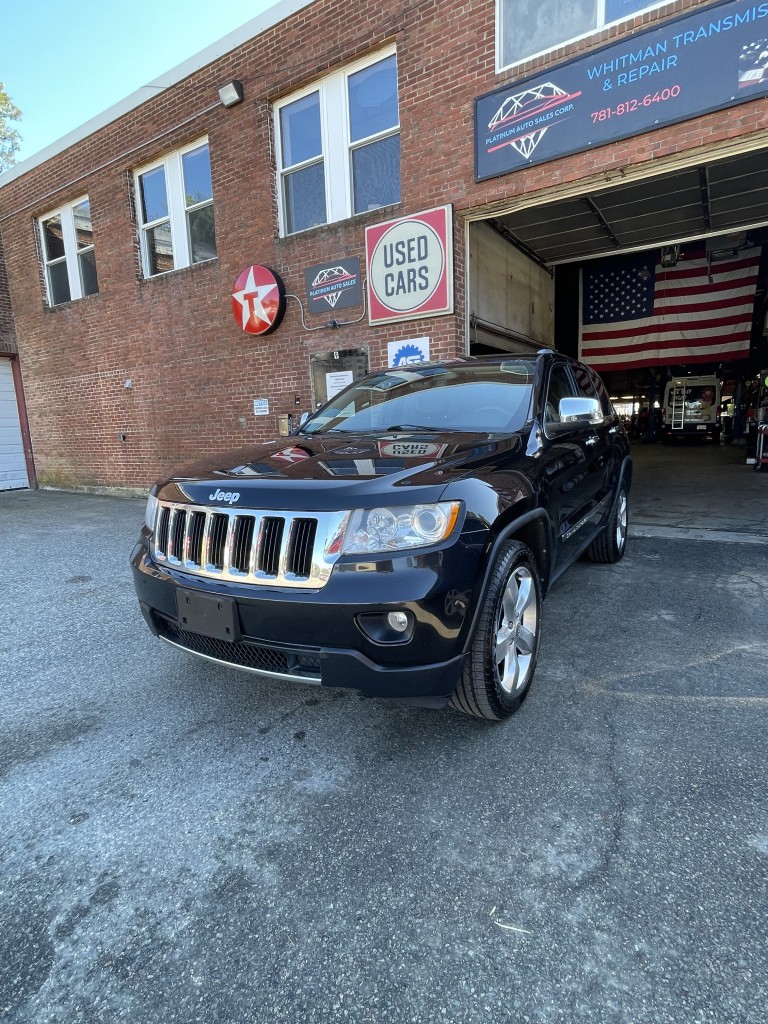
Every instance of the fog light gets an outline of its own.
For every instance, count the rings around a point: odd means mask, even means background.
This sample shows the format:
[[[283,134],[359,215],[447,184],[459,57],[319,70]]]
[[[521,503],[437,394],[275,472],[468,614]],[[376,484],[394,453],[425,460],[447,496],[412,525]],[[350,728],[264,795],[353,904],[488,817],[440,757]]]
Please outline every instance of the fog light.
[[[393,630],[399,633],[403,633],[408,629],[409,623],[409,618],[406,612],[400,611],[389,612],[387,616],[387,623]]]
[[[414,618],[411,612],[405,611],[397,611],[387,612],[381,611],[377,612],[362,613],[355,616],[355,622],[358,627],[368,639],[377,644],[405,644],[411,641],[414,629]]]

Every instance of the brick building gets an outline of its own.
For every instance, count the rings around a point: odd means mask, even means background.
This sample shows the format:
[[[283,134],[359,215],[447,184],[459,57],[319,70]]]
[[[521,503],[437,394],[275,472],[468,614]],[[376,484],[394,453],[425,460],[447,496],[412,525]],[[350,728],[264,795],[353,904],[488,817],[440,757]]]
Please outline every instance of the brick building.
[[[8,282],[0,269],[0,359],[13,364],[21,434],[29,420],[28,468],[44,486],[142,488],[185,459],[267,438],[327,397],[336,383],[420,346],[433,358],[534,345],[578,350],[580,267],[590,259],[699,244],[710,262],[730,246],[759,252],[768,218],[768,191],[759,185],[768,166],[768,101],[761,68],[768,63],[768,5],[734,0],[602,1],[590,21],[579,4],[517,0],[425,0],[408,5],[388,0],[362,7],[339,0],[284,0],[259,18],[0,178],[0,225]],[[287,292],[284,318],[270,332],[248,333],[233,315],[234,282],[251,264],[276,271]],[[367,284],[353,305],[310,302],[308,268],[347,278],[355,259]],[[442,211],[447,234],[438,247],[443,269],[419,267],[418,237],[423,211]],[[693,360],[743,373],[763,356],[755,335],[739,349],[727,344]],[[403,248],[391,244],[377,270],[372,251],[377,227],[403,219]],[[448,291],[437,313],[410,294],[434,272]],[[578,103],[599,70],[604,97],[577,126]],[[565,90],[555,80],[581,69],[585,85]],[[718,64],[725,46],[736,46],[741,65]],[[691,82],[711,80],[713,93],[699,96]],[[398,252],[413,275],[398,280]],[[378,295],[390,313],[372,315]],[[755,323],[762,314],[759,271]]]

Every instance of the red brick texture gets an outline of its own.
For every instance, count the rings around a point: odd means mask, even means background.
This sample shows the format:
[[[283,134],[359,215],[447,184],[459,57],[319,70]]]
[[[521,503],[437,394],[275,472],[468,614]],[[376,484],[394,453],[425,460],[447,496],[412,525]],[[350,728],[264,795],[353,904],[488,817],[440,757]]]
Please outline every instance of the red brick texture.
[[[318,1],[50,160],[0,189],[0,220],[38,474],[42,485],[141,487],[204,451],[217,452],[274,435],[278,413],[311,407],[309,356],[314,351],[366,347],[372,369],[386,364],[387,342],[429,335],[434,358],[464,352],[465,279],[464,214],[582,178],[768,128],[768,101],[755,101],[687,123],[478,184],[473,181],[473,99],[514,76],[495,74],[494,0],[419,0],[353,4],[348,0]],[[401,204],[286,239],[278,238],[272,101],[392,41],[398,52],[402,151]],[[363,322],[335,331],[304,332],[296,303],[290,299],[282,327],[266,338],[243,334],[230,313],[230,295],[236,275],[251,262],[269,264],[281,274],[289,292],[305,296],[303,268],[336,257],[359,256],[364,265],[366,225],[449,203],[454,205],[455,315],[376,327]],[[210,140],[218,253],[216,261],[149,280],[141,279],[132,191],[134,169],[206,134]],[[51,309],[45,307],[35,218],[86,193],[90,196],[100,294]],[[519,70],[519,78],[633,30],[612,30]],[[230,110],[217,105],[217,88],[232,77],[244,81],[246,101]],[[676,0],[662,10],[635,19],[634,29],[699,5],[702,0]],[[270,417],[253,417],[253,398],[270,398]],[[0,331],[9,326],[0,273]]]
[[[17,348],[9,286],[2,240],[2,236],[0,233],[0,355],[16,353]]]

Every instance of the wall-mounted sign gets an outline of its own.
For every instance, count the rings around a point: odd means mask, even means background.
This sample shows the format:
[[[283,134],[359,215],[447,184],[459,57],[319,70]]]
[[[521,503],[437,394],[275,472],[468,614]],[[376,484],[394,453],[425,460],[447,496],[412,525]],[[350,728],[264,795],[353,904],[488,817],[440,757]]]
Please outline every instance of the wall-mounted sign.
[[[353,370],[345,370],[343,371],[334,371],[326,373],[326,391],[327,399],[330,399],[354,382]]]
[[[270,268],[260,265],[253,265],[244,269],[236,279],[232,295],[232,310],[234,318],[243,331],[255,335],[267,335],[276,329],[282,321],[285,310],[285,287],[279,275]]]
[[[423,337],[388,343],[388,367],[397,367],[430,361],[430,341],[429,337]]]
[[[360,262],[358,257],[337,260],[305,269],[305,276],[309,313],[328,315],[329,311],[362,305],[362,293],[360,279]]]
[[[437,209],[383,223],[366,229],[366,251],[369,322],[373,324],[450,313],[453,309],[453,274],[452,207],[446,206]]]
[[[509,84],[475,100],[475,173],[478,181],[641,133],[768,94],[768,4],[745,0],[732,0],[716,5],[709,4],[657,28],[638,33],[536,77]]]
[[[254,416],[265,416],[269,415],[269,400],[265,398],[261,399],[253,399],[253,408]]]

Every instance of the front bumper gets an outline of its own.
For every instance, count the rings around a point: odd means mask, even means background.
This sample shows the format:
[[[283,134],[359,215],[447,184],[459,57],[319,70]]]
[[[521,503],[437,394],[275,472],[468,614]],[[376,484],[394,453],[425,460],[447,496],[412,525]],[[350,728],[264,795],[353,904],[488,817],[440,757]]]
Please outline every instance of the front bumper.
[[[461,676],[478,558],[460,543],[445,550],[362,563],[338,564],[323,590],[301,590],[224,582],[194,576],[153,564],[145,542],[133,549],[131,564],[142,614],[153,633],[167,642],[208,659],[262,675],[357,690],[373,696],[393,697],[429,706],[442,706],[453,692]],[[178,588],[233,599],[237,636],[231,641],[186,630],[177,613]],[[396,609],[409,611],[414,625],[406,642],[376,643],[359,627],[359,615],[382,613]]]

